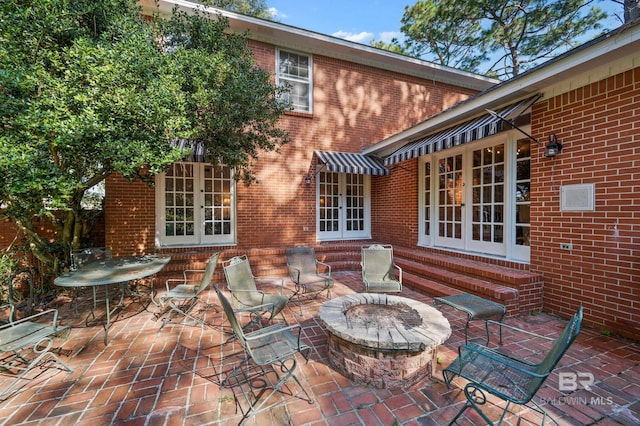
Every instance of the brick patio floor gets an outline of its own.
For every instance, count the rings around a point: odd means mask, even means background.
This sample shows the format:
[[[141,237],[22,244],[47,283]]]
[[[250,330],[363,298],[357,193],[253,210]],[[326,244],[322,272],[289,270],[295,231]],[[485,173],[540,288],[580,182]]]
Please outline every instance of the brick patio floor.
[[[63,321],[74,324],[69,339],[56,341],[63,361],[74,370],[71,374],[53,369],[34,372],[19,390],[0,403],[0,423],[11,425],[236,425],[244,418],[236,403],[237,388],[220,387],[220,379],[240,358],[240,349],[228,333],[228,328],[221,313],[211,309],[199,311],[209,327],[169,324],[159,332],[160,323],[154,315],[157,307],[132,304],[111,326],[107,347],[103,343],[104,330],[101,326],[86,327],[82,319],[74,319],[69,304],[59,307]],[[317,311],[324,298],[305,302],[302,318],[296,305],[284,310],[288,324],[299,322],[304,329],[306,340],[314,349],[308,364],[300,357],[298,376],[312,395],[314,404],[293,399],[248,419],[247,425],[388,425],[440,425],[448,423],[464,403],[463,380],[457,378],[450,390],[443,384],[441,370],[456,356],[458,347],[464,340],[464,315],[444,306],[442,312],[451,323],[452,335],[440,349],[436,378],[427,379],[408,389],[377,389],[352,383],[332,369],[328,363],[326,336],[317,318]],[[561,425],[640,425],[640,343],[606,336],[592,329],[584,329],[537,395],[537,399]],[[506,319],[507,323],[538,333],[556,337],[566,322],[546,314]],[[558,391],[558,372],[591,373],[595,380],[587,389],[582,386],[571,392]],[[535,355],[540,346],[529,339],[523,340],[504,329],[504,347],[514,351],[521,357]],[[335,297],[361,289],[359,272],[336,272]],[[541,424],[541,415],[517,406],[511,409],[504,424],[513,425]],[[483,424],[479,416],[469,409],[457,424],[464,425]],[[499,400],[489,398],[486,411],[493,420],[500,417]],[[431,304],[433,299],[405,288],[401,295]],[[483,322],[474,322],[468,334],[484,341]],[[208,292],[208,302],[217,304],[215,291]],[[6,386],[9,377],[0,374],[0,387]],[[491,345],[497,344],[497,337],[493,336]]]

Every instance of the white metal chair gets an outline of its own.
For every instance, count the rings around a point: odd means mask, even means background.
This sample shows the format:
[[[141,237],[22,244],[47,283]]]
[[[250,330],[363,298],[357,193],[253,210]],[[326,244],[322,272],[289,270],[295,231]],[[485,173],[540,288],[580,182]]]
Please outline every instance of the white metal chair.
[[[251,270],[249,261],[246,255],[237,256],[223,262],[223,266],[228,288],[231,294],[232,302],[235,312],[239,313],[244,312],[249,314],[251,320],[244,326],[245,330],[255,325],[261,326],[263,318],[269,323],[282,311],[289,301],[289,297],[282,294],[282,286],[280,286],[280,294],[270,294],[257,289],[256,284],[256,280]],[[264,318],[267,313],[268,317]]]
[[[402,288],[402,269],[393,262],[393,250],[391,245],[385,245],[375,244],[368,247],[362,247],[362,276],[364,292],[401,292]]]
[[[305,344],[301,338],[302,329],[299,324],[289,326],[285,323],[274,324],[248,333],[244,332],[236,317],[230,302],[216,285],[215,289],[219,298],[224,312],[230,323],[236,338],[243,348],[245,357],[243,362],[234,368],[221,382],[222,386],[231,387],[238,387],[245,401],[249,406],[244,415],[242,423],[257,413],[282,403],[291,398],[300,398],[311,404],[313,400],[296,375],[295,371],[297,364],[296,356],[299,352],[307,362],[312,348]],[[300,390],[294,393],[285,383],[291,378],[296,382]],[[267,401],[278,392],[286,397],[267,406]],[[268,395],[264,395],[267,389],[271,390]]]
[[[203,320],[194,316],[190,313],[200,301],[199,296],[212,282],[220,254],[219,252],[213,254],[208,260],[204,270],[184,270],[182,279],[167,279],[166,284],[166,292],[158,296],[158,303],[164,313],[168,309],[162,320],[162,324],[160,330],[176,316],[180,316],[182,321],[188,318],[201,325],[204,326]],[[176,281],[179,285],[172,286]],[[195,279],[200,275],[200,279]]]

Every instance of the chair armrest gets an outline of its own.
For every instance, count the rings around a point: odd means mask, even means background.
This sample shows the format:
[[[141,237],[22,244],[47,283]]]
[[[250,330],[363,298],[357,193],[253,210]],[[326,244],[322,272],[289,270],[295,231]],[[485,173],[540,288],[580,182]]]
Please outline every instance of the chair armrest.
[[[262,304],[244,308],[235,308],[234,306],[234,311],[237,312],[242,312],[263,311],[273,311],[274,305],[273,303],[265,303],[267,304]]]
[[[31,315],[32,316],[25,317],[15,321],[0,326],[0,330],[10,328],[22,323],[31,322],[36,319],[53,313],[53,317],[51,323],[52,327],[56,330],[57,326],[58,313],[57,309],[50,309],[45,311]]]
[[[301,330],[300,324],[288,325],[284,323],[278,323],[253,331],[244,335],[247,341],[255,340],[272,335],[281,333],[286,331]]]
[[[264,328],[253,331],[245,335],[246,343],[259,342],[263,339],[266,339],[272,336],[288,333],[296,337],[298,348],[301,348],[301,334],[302,329],[299,324],[289,325],[282,323],[281,323],[268,326]]]
[[[320,261],[316,261],[318,267],[318,265],[319,265],[327,269],[326,273],[325,271],[324,273],[328,275],[329,278],[331,275],[331,265],[328,264]],[[317,272],[320,273],[320,272],[317,267]]]
[[[502,353],[478,344],[471,343],[471,344],[462,345],[458,348],[459,358],[463,364],[467,363],[468,355],[463,354],[463,352],[468,351],[475,354],[474,360],[478,358],[475,357],[485,358],[500,364],[509,369],[515,370],[528,376],[536,378],[543,378],[549,375],[534,372],[529,368],[535,368],[537,365],[520,360],[518,360]]]
[[[168,278],[165,283],[167,291],[169,291],[171,287],[169,284],[170,282],[175,283],[173,282],[178,283],[178,285],[182,284],[193,283],[198,283],[201,281],[199,280],[192,280],[184,279],[172,278]]]
[[[554,341],[558,338],[556,337],[551,337],[545,336],[525,330],[520,328],[503,323],[493,320],[487,320],[487,323],[489,323],[497,325],[501,327],[505,327],[513,330],[539,338],[550,341]]]
[[[14,319],[15,312],[15,308],[13,304],[6,304],[0,306],[0,309],[4,309],[9,308],[9,316],[7,320],[6,321],[8,323],[12,323]],[[3,318],[2,322],[4,322],[5,321]]]
[[[396,277],[399,282],[402,282],[402,271],[401,267],[400,267],[394,263],[393,266],[394,268],[398,270],[397,277]]]
[[[289,266],[289,276],[290,278],[296,285],[299,284],[301,271],[299,269]]]

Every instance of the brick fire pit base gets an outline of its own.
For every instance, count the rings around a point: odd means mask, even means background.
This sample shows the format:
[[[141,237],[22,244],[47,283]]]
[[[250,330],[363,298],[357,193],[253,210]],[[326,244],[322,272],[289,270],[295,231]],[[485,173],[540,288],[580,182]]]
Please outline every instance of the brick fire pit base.
[[[448,322],[439,311],[424,303],[394,295],[361,293],[341,297],[328,301],[320,308],[319,316],[326,329],[328,338],[329,359],[333,367],[346,377],[356,382],[370,385],[379,388],[394,388],[411,386],[432,375],[435,371],[437,356],[437,346],[441,344],[450,336],[451,330]]]

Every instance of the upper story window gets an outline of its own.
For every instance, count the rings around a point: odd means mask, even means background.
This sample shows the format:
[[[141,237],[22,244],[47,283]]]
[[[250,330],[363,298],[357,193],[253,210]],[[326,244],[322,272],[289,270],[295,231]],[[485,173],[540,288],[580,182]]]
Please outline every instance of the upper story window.
[[[276,58],[277,62],[276,66],[277,82],[280,85],[287,85],[290,89],[289,93],[284,96],[284,100],[291,105],[294,111],[308,112],[312,112],[312,101],[311,97],[312,91],[312,58],[308,55],[278,49]]]

